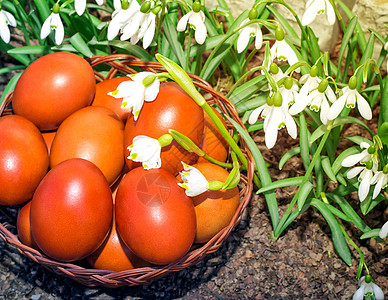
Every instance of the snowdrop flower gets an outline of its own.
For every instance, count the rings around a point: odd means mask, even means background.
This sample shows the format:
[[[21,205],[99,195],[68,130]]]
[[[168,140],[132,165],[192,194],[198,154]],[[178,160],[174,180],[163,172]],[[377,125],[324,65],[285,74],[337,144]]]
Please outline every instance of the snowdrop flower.
[[[317,15],[320,15],[326,12],[327,12],[328,24],[333,25],[335,21],[335,13],[334,9],[331,4],[328,0],[309,0],[306,4],[306,10],[302,18],[302,25],[304,26],[308,25],[313,22]]]
[[[161,168],[161,146],[158,140],[144,135],[137,135],[133,140],[133,144],[127,147],[130,153],[131,154],[127,157],[135,162],[141,162],[144,169],[148,170],[155,168]]]
[[[6,11],[1,8],[1,1],[0,3],[0,36],[2,40],[6,43],[9,43],[10,39],[10,31],[8,27],[9,26],[17,27],[16,26],[17,24],[15,19],[13,15],[10,13]]]
[[[302,76],[299,81],[302,85],[302,87],[299,92],[301,97],[302,98],[307,97],[308,94],[312,91],[318,88],[319,84],[322,80],[317,76],[318,74],[318,67],[315,65],[313,65],[310,70],[310,73]]]
[[[151,7],[151,1],[147,1],[142,4],[139,11],[136,11],[129,22],[123,26],[122,30],[121,40],[126,40],[130,39],[131,44],[136,44],[139,40],[143,38],[143,48],[146,49],[151,43],[154,37],[155,29],[156,15],[152,12]]]
[[[52,9],[52,13],[49,16],[44,22],[41,29],[41,39],[45,38],[49,35],[51,30],[55,30],[55,42],[58,46],[62,43],[64,36],[64,28],[59,14],[60,8],[58,3],[55,3]]]
[[[372,177],[371,184],[376,184],[374,190],[373,194],[372,199],[374,199],[380,194],[381,190],[387,186],[388,180],[388,170],[387,166],[385,167],[384,167],[383,171],[380,171],[376,172],[374,176]]]
[[[297,129],[296,124],[292,117],[289,113],[287,104],[283,100],[281,94],[278,92],[271,97],[267,97],[267,103],[255,109],[251,114],[248,120],[249,124],[254,124],[257,120],[260,115],[264,119],[264,123],[265,141],[267,148],[270,149],[275,145],[277,138],[278,131],[284,127],[286,127],[289,134],[294,140],[297,136]]]
[[[192,166],[186,164],[182,162],[184,169],[180,174],[181,178],[183,181],[183,183],[178,183],[178,185],[185,189],[185,191],[186,195],[190,197],[194,197],[207,191],[209,187],[209,183],[208,182],[202,173],[196,168]]]
[[[302,111],[308,106],[311,108],[309,109],[318,112],[320,109],[320,119],[323,124],[327,124],[328,120],[327,115],[330,107],[328,101],[333,102],[337,99],[333,91],[328,84],[328,79],[323,79],[319,84],[318,88],[310,92],[309,96],[301,97],[291,106],[290,110],[290,114],[293,115],[300,113]]]
[[[187,23],[195,30],[195,39],[198,44],[203,44],[206,38],[207,32],[207,30],[205,24],[205,16],[203,12],[202,10],[201,12],[201,5],[199,1],[195,1],[193,4],[193,10],[188,13],[182,17],[179,21],[177,25],[177,30],[179,31],[183,31],[186,29]]]
[[[372,160],[375,169],[377,169],[378,163],[378,155],[376,150],[377,150],[375,146],[371,146],[369,143],[365,142],[361,142],[360,145],[361,148],[364,149],[361,153],[348,156],[342,162],[342,166],[345,167],[351,167],[359,163],[365,164],[368,161]]]
[[[112,19],[108,26],[107,35],[108,40],[111,40],[117,36],[117,34],[123,30],[124,26],[128,24],[131,20],[134,14],[140,11],[140,6],[137,1],[133,1],[129,4],[129,0],[123,0],[122,2],[118,1],[114,1],[114,6],[115,10],[112,15]]]
[[[299,61],[296,54],[292,48],[287,43],[284,38],[284,32],[282,28],[281,27],[277,27],[275,34],[276,38],[276,41],[270,50],[271,60],[273,60],[276,58],[280,61],[286,61],[286,59],[291,66]],[[294,71],[299,72],[300,68],[298,68]]]
[[[140,72],[140,73],[129,75],[132,79],[132,81],[125,81],[119,84],[116,90],[107,94],[116,98],[123,98],[122,106],[120,107],[124,108],[131,107],[135,122],[140,114],[140,111],[145,101],[147,102],[151,102],[155,100],[159,92],[160,83],[155,74],[150,72]]]
[[[86,8],[86,0],[74,0],[75,9],[78,15],[81,16],[84,12]],[[96,0],[96,3],[101,6],[103,4],[103,0]]]
[[[365,200],[369,192],[370,188],[372,184],[373,172],[378,170],[376,170],[373,166],[374,165],[372,161],[371,160],[367,162],[365,166],[358,166],[353,168],[348,171],[347,176],[348,179],[351,179],[359,175],[358,179],[360,182],[358,190],[358,195],[359,199],[361,202]]]
[[[374,299],[377,300],[384,300],[384,296],[383,292],[379,286],[372,282],[372,277],[368,273],[368,275],[361,277],[358,283],[360,287],[359,288],[353,296],[352,300],[363,300],[365,295],[369,295],[370,296],[374,295]]]
[[[256,37],[255,40],[255,48],[259,50],[262,46],[263,41],[262,32],[260,27],[258,23],[253,23],[249,25],[248,25],[240,30],[239,32],[239,36],[237,42],[237,52],[239,53],[243,52],[246,48],[249,42],[250,37]],[[254,19],[256,19],[258,14],[256,9],[252,8],[249,13],[249,17],[242,22],[240,26],[242,26]]]
[[[331,120],[335,119],[341,112],[345,105],[348,108],[354,108],[357,102],[357,107],[360,114],[363,118],[367,120],[371,120],[372,116],[372,112],[368,102],[364,99],[356,89],[357,81],[356,77],[352,76],[349,81],[349,86],[343,88],[342,91],[343,92],[342,96],[337,99],[333,104],[330,109],[328,113],[328,119]]]
[[[382,227],[379,233],[379,237],[383,239],[387,237],[388,235],[388,220]]]
[[[285,81],[283,86],[279,87],[279,91],[283,98],[283,102],[288,105],[287,106],[292,104],[297,101],[299,101],[300,96],[298,91],[299,89],[298,85],[295,83],[291,77],[288,77]]]

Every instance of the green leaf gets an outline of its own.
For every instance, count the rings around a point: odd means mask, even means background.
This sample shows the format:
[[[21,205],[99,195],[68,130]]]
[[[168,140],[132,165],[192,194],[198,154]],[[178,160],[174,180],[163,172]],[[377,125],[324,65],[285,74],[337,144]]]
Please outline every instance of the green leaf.
[[[249,110],[252,110],[260,106],[265,104],[268,96],[268,93],[261,93],[261,94],[249,100],[244,101],[240,101],[236,106],[235,104],[238,114],[240,115],[244,113]]]
[[[311,182],[308,181],[299,189],[297,194],[298,196],[297,203],[298,209],[300,212],[305,203],[307,198],[312,190],[313,190],[314,186]]]
[[[23,65],[17,65],[8,67],[0,68],[0,74],[2,74],[7,73],[12,71],[17,70],[25,69],[26,67]]]
[[[42,0],[34,0],[34,2],[36,6],[40,16],[40,20],[43,21],[47,20],[46,19],[50,14],[51,13],[50,8],[47,2],[48,1]]]
[[[381,124],[378,129],[378,135],[383,143],[384,144],[388,146],[388,122],[385,122]]]
[[[379,233],[381,229],[379,228],[375,228],[377,229],[371,229],[371,230],[366,232],[362,235],[361,235],[360,239],[374,238],[378,238],[379,237]]]
[[[14,88],[22,73],[22,72],[14,75],[10,80],[6,86],[1,97],[0,98],[0,106],[3,101],[6,95],[10,92],[14,90]]]
[[[83,39],[80,33],[75,33],[69,40],[70,44],[80,53],[85,56],[90,58],[91,57],[94,55],[92,51],[89,48],[86,43]]]
[[[11,49],[6,52],[9,54],[18,54],[37,55],[44,55],[49,53],[52,52],[49,46],[42,46],[39,45],[35,46],[25,46]]]
[[[352,124],[354,123],[359,125],[366,129],[370,134],[372,137],[373,135],[368,126],[364,123],[358,119],[350,116],[342,116],[344,117],[339,117],[335,119],[333,123],[332,128],[346,124]],[[317,128],[313,133],[310,138],[309,142],[311,143],[315,141],[324,134],[327,129],[327,125],[323,124]]]
[[[260,75],[258,76],[253,78],[235,89],[230,95],[228,93],[227,97],[236,105],[239,105],[250,98],[253,95],[259,91],[263,86],[267,84],[266,78],[265,75]]]
[[[348,216],[333,206],[329,204],[327,204],[327,208],[332,212],[332,214],[342,219],[343,220],[351,223],[352,221]]]
[[[332,167],[330,163],[330,159],[326,156],[323,156],[321,161],[322,167],[325,173],[329,178],[331,180],[334,182],[337,182],[337,180],[334,172],[333,171]]]
[[[309,135],[308,137],[309,132],[307,128],[307,125],[305,117],[303,113],[301,113],[299,118],[300,124],[299,123],[300,131],[300,141],[301,156],[302,160],[305,170],[307,170],[310,164],[310,159],[309,142]]]
[[[279,167],[280,171],[282,169],[284,165],[288,160],[289,159],[295,155],[299,154],[300,152],[300,147],[296,147],[286,152],[280,160],[279,163]]]
[[[166,15],[163,21],[163,25],[164,33],[167,38],[172,49],[179,62],[180,66],[185,67],[186,63],[186,55],[183,48],[181,43],[179,42],[178,33],[176,29],[176,25],[173,21],[169,15]]]
[[[345,137],[341,137],[341,139],[346,139],[351,141],[356,144],[360,145],[363,142],[367,143],[372,146],[373,144],[370,140],[364,137],[360,136],[343,136]]]
[[[236,122],[231,118],[227,116],[228,120],[232,123],[242,137],[246,143],[251,152],[255,162],[257,171],[258,171],[262,186],[267,186],[272,183],[271,176],[266,165],[266,163],[260,151],[250,135]],[[264,193],[264,194],[268,208],[271,217],[273,229],[275,228],[279,222],[279,217],[277,201],[274,191],[268,191]]]
[[[334,174],[337,174],[342,167],[342,161],[348,156],[360,153],[360,149],[359,149],[355,147],[350,147],[345,150],[337,157],[332,165],[332,167]]]
[[[364,201],[362,201],[360,205],[361,211],[364,214],[362,215],[366,215],[371,212],[374,207],[380,203],[380,202],[385,200],[385,197],[382,195],[380,194],[374,199],[373,200],[370,194]]]
[[[353,34],[355,28],[358,23],[358,18],[355,16],[354,16],[349,23],[342,39],[341,46],[339,53],[339,60],[337,61],[342,61],[345,51],[349,44],[349,42]],[[340,72],[340,68],[339,67],[337,72]],[[340,74],[337,74],[337,78],[338,76]],[[352,53],[349,54],[352,55]]]
[[[331,230],[333,243],[336,250],[339,255],[347,265],[352,266],[352,261],[351,254],[344,235],[342,231],[340,226],[341,226],[337,220],[328,208],[326,204],[316,199],[311,200],[311,205],[312,205],[319,210],[327,222]]]
[[[205,43],[201,45],[200,44],[196,44],[190,47],[190,57],[195,57],[193,56],[201,55],[205,52],[212,49],[218,45],[225,37],[227,35],[224,34],[220,35],[208,37],[207,36]]]
[[[370,230],[370,229],[359,216],[348,202],[342,197],[336,194],[332,193],[327,193],[326,196],[331,199],[335,201],[340,207],[345,214],[350,218],[352,223],[359,229],[363,232],[366,232]]]
[[[109,46],[110,45],[116,48],[124,50],[125,53],[133,55],[140,59],[144,61],[154,61],[154,58],[146,51],[141,47],[137,45],[132,45],[130,42],[126,41],[114,40],[109,42]]]
[[[388,122],[388,80],[386,76],[384,81],[385,81],[383,90],[381,91],[380,110],[379,120],[379,124],[383,123]]]
[[[299,185],[302,183],[303,179],[303,177],[293,177],[291,178],[287,178],[280,180],[278,180],[262,187],[256,193],[258,194],[273,190],[273,189]]]

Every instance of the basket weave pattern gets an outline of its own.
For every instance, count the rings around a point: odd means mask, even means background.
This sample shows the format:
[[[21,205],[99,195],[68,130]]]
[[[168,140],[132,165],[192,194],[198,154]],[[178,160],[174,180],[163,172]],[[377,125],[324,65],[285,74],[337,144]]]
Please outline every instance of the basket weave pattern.
[[[241,174],[240,191],[240,203],[236,212],[229,225],[222,230],[207,243],[199,245],[193,245],[192,249],[182,258],[168,265],[140,268],[118,272],[114,272],[109,270],[89,269],[70,263],[59,262],[48,257],[44,254],[21,243],[17,236],[10,231],[15,231],[16,222],[13,217],[8,216],[5,210],[0,205],[0,210],[3,214],[0,225],[0,237],[7,243],[15,247],[24,255],[52,272],[72,279],[86,286],[102,286],[111,288],[123,286],[130,286],[148,284],[157,279],[171,273],[176,272],[196,264],[209,254],[215,252],[226,240],[235,226],[239,223],[242,214],[249,202],[252,194],[253,186],[252,181],[254,169],[253,157],[244,142],[241,138],[240,147],[248,161],[248,169]],[[131,55],[116,54],[107,56],[95,56],[88,60],[94,69],[103,69],[106,76],[95,70],[96,81],[102,81],[112,78],[118,73],[122,76],[140,71],[159,72],[167,72],[160,63],[143,61]],[[208,104],[216,103],[223,113],[229,116],[238,123],[245,128],[239,117],[235,107],[225,96],[213,89],[211,85],[197,76],[189,74],[196,87],[200,88],[203,93],[208,94]],[[12,114],[12,109],[8,108],[12,100],[12,91],[5,98],[0,108],[0,115]],[[230,122],[226,121],[227,127],[231,132],[233,128]]]

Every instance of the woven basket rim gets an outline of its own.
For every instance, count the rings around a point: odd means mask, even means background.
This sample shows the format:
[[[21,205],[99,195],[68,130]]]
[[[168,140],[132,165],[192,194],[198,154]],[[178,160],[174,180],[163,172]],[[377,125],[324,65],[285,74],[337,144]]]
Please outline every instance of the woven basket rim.
[[[101,286],[111,288],[148,284],[159,278],[196,264],[209,254],[215,252],[224,243],[240,220],[251,199],[253,188],[254,161],[252,155],[243,139],[240,136],[240,147],[248,161],[248,167],[245,174],[241,174],[240,203],[229,225],[222,230],[206,243],[194,245],[188,253],[179,260],[167,265],[139,268],[118,272],[108,270],[92,269],[85,268],[74,263],[63,263],[50,258],[44,254],[23,244],[9,229],[15,225],[8,222],[0,223],[0,238],[17,249],[24,255],[52,272],[62,276],[70,278],[86,286]],[[110,67],[105,76],[95,70],[96,81],[102,81],[115,77],[119,71],[127,74],[136,73],[135,68],[152,72],[167,72],[158,61],[143,61],[134,56],[125,54],[113,54],[108,56],[98,55],[87,59],[93,68],[102,65]],[[232,102],[221,93],[213,89],[209,83],[195,75],[189,74],[195,86],[212,96],[206,101],[210,104],[216,103],[222,112],[228,115],[246,130],[245,126],[240,119],[236,109]],[[12,114],[12,109],[6,109],[12,101],[12,91],[6,95],[0,106],[0,117],[7,114]],[[227,128],[233,130],[232,124],[226,120]],[[4,212],[0,205],[0,212]]]

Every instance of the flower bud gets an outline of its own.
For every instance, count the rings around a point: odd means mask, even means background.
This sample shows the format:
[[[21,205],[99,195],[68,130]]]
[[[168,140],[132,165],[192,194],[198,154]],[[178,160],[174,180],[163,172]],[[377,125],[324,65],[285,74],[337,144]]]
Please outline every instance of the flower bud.
[[[282,95],[278,92],[276,92],[273,96],[273,100],[275,108],[276,107],[280,107],[282,106],[283,98],[282,100]]]
[[[201,3],[199,1],[195,1],[193,4],[193,8],[192,6],[193,12],[198,13],[201,9]]]
[[[320,93],[324,93],[326,90],[328,86],[328,81],[326,78],[324,79],[320,82],[318,86],[318,90]]]
[[[52,12],[56,14],[58,14],[60,11],[60,7],[58,3],[57,4],[56,2],[52,8]]]
[[[173,137],[169,134],[166,134],[162,135],[162,136],[158,138],[158,141],[161,147],[164,147],[170,145],[173,140]]]
[[[310,76],[312,77],[316,77],[318,73],[318,67],[315,65],[313,65],[310,70]]]
[[[287,90],[290,90],[292,88],[293,84],[293,79],[291,77],[287,77],[285,80],[284,85]]]
[[[258,17],[258,13],[256,8],[254,6],[249,12],[249,16],[248,14],[249,20],[257,19],[256,18]]]
[[[278,26],[275,31],[275,36],[277,41],[282,41],[284,38],[285,34],[283,29],[279,26]]]
[[[130,5],[129,6],[129,1],[128,0],[124,0],[121,2],[121,6],[122,10],[127,10],[128,9]]]
[[[350,77],[349,82],[349,89],[354,90],[356,88],[357,84],[357,80],[356,75],[355,77],[354,75]]]
[[[271,63],[270,68],[271,69],[269,69],[271,73],[275,75],[279,72],[279,68],[277,64],[275,63]]]
[[[140,11],[141,12],[145,14],[145,13],[149,13],[147,12],[149,11],[151,6],[151,2],[150,1],[146,1],[144,2],[143,2],[141,6]]]

